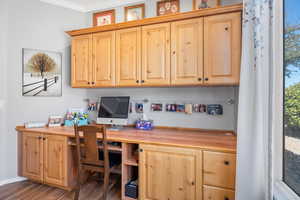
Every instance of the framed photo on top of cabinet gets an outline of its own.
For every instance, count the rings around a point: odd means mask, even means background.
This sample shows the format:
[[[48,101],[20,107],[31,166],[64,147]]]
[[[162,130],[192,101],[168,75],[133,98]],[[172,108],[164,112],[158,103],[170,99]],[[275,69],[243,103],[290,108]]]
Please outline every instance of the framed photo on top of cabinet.
[[[199,10],[209,8],[214,8],[220,6],[220,0],[194,0],[194,10]]]
[[[115,10],[113,10],[115,9],[111,10],[95,13],[93,15],[93,25],[96,26],[101,26],[105,25],[114,24],[115,22]]]
[[[125,19],[126,23],[128,21],[140,20],[145,18],[145,4],[140,4],[138,5],[137,5],[125,7]]]
[[[174,14],[180,12],[180,4],[179,0],[165,0],[157,2],[157,16],[160,16],[170,14]]]

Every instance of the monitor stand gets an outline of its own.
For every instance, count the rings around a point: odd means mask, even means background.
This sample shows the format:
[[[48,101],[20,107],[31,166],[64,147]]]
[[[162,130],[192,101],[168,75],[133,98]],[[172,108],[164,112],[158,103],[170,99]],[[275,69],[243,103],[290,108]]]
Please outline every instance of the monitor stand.
[[[121,125],[117,125],[113,124],[109,129],[108,127],[109,130],[114,131],[119,131],[123,129],[124,127]]]

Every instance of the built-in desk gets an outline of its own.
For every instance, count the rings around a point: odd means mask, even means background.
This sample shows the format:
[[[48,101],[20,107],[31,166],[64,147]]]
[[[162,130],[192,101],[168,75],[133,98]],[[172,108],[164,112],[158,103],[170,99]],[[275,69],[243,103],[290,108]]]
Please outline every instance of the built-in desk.
[[[122,199],[131,199],[125,197],[124,192],[125,184],[134,176],[138,176],[139,182],[139,199],[144,200],[165,199],[180,200],[184,199],[199,200],[215,200],[223,199],[230,200],[234,199],[236,150],[236,137],[233,132],[227,131],[215,131],[192,129],[170,128],[156,128],[151,131],[145,131],[137,130],[132,127],[127,127],[119,131],[107,130],[108,141],[119,142],[121,146],[110,146],[110,151],[120,152],[122,155],[122,164],[120,167],[122,174]],[[26,129],[20,126],[15,129],[20,133],[19,142],[20,174],[30,179],[63,188],[71,190],[75,183],[76,168],[74,164],[74,133],[73,128],[67,127]]]

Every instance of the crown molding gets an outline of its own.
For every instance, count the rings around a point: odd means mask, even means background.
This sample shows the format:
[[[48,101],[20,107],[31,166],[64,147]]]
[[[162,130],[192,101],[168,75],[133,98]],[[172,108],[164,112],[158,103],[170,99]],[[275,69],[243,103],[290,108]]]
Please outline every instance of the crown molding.
[[[143,0],[117,0],[111,1],[113,0],[101,1],[95,3],[81,4],[72,2],[72,0],[39,0],[42,2],[58,6],[62,7],[67,8],[81,12],[89,12],[98,10],[102,10],[106,9],[120,6],[133,3],[143,2]]]

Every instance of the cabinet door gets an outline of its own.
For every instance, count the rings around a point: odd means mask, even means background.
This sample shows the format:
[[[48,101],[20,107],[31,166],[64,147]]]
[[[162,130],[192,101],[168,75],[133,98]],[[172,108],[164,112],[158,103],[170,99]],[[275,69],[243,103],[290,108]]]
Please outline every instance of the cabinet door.
[[[204,184],[207,185],[220,187],[234,189],[235,187],[236,162],[236,155],[234,154],[205,151],[204,153],[203,151],[203,170]]]
[[[235,191],[233,190],[231,190],[219,188],[208,186],[204,186],[203,190],[204,194],[204,200],[235,200]]]
[[[43,182],[43,139],[42,141],[43,136],[42,134],[30,133],[22,133],[23,135],[22,149],[23,163],[22,167],[23,171],[23,176],[36,181]]]
[[[67,185],[67,164],[66,166],[67,158],[67,137],[63,136],[47,135],[45,135],[44,146],[44,179],[45,183],[66,187]]]
[[[136,86],[140,85],[141,75],[141,27],[137,28],[134,28],[122,30],[117,31],[116,36],[116,86]]]
[[[107,32],[95,34],[93,36],[93,79],[92,83],[93,87],[108,87],[115,86],[115,33],[116,32],[112,31],[111,32]]]
[[[162,23],[164,24],[159,24],[147,26],[142,27],[142,85],[147,86],[157,86],[170,85],[170,23]]]
[[[92,73],[91,66],[91,58],[92,40],[92,36],[90,35],[85,35],[81,36],[77,36],[72,39],[72,87],[90,87],[91,77]]]
[[[188,149],[167,147],[150,145],[141,145],[139,167],[139,174],[140,198],[144,200],[184,200],[182,199],[191,200],[202,200],[202,179],[201,174],[202,170],[201,151]]]
[[[171,71],[172,77],[171,81],[172,85],[198,85],[203,83],[203,18],[198,18],[200,19],[195,19],[180,21],[172,23],[171,27],[172,31],[171,38],[172,36],[172,56]]]
[[[204,18],[204,73],[205,83],[209,85],[234,85],[239,84],[240,73],[241,49],[241,12],[226,14],[207,17]]]

